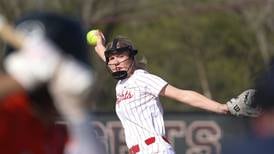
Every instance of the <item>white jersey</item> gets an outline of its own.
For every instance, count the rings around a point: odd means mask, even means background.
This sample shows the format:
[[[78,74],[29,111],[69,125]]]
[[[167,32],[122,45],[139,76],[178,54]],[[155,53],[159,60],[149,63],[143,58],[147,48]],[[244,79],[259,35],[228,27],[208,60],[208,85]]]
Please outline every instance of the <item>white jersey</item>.
[[[123,126],[125,133],[126,143],[129,148],[137,144],[141,144],[145,139],[156,136],[165,136],[165,129],[163,117],[163,110],[159,100],[159,94],[163,88],[163,87],[167,85],[167,82],[157,76],[153,75],[142,69],[137,69],[129,78],[122,80],[118,81],[116,88],[116,112]]]

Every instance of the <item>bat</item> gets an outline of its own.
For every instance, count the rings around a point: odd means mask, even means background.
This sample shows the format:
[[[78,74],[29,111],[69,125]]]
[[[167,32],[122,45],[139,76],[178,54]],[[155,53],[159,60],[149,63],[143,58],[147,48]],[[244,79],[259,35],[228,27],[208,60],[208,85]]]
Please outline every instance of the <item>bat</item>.
[[[0,15],[0,36],[2,39],[3,40],[7,42],[13,46],[13,47],[17,48],[21,48],[23,45],[25,38],[26,37],[17,30],[10,24],[7,22],[4,16]]]

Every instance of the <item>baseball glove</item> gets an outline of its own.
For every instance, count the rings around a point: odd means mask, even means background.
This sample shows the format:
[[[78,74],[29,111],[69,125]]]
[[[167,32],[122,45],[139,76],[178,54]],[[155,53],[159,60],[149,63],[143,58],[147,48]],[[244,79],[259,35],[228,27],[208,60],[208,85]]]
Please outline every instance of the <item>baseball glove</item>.
[[[258,106],[254,106],[253,103],[253,99],[255,92],[255,90],[253,89],[248,89],[243,92],[235,98],[233,98],[226,103],[228,107],[229,111],[232,115],[239,116],[257,117],[258,116],[261,114],[261,110]]]

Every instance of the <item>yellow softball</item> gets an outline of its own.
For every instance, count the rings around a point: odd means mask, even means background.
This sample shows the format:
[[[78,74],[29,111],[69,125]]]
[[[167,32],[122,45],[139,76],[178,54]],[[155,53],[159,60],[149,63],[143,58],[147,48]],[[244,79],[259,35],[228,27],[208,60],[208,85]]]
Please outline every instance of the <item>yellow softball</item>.
[[[88,44],[95,46],[97,43],[97,39],[98,39],[96,35],[97,31],[98,32],[97,28],[96,30],[92,30],[87,33],[86,37]]]

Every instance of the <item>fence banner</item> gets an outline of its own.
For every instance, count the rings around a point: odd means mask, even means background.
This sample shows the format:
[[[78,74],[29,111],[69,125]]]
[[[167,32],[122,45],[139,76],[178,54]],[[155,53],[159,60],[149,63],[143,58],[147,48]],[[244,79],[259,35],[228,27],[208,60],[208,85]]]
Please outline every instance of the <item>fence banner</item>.
[[[165,113],[164,117],[165,117],[166,134],[169,140],[175,148],[176,153],[181,154],[221,154],[221,149],[224,142],[231,138],[244,136],[249,128],[248,123],[248,118],[230,116],[226,116],[209,113],[191,112],[183,113]],[[91,122],[95,125],[96,131],[99,136],[100,140],[104,143],[107,153],[112,154],[128,154],[128,149],[125,144],[123,129],[121,124],[117,116],[113,113],[94,113],[96,121]]]

